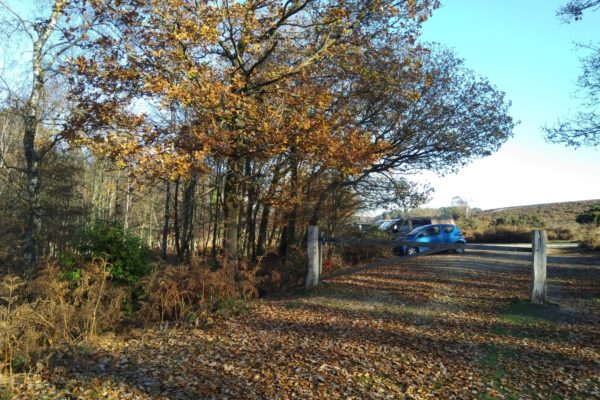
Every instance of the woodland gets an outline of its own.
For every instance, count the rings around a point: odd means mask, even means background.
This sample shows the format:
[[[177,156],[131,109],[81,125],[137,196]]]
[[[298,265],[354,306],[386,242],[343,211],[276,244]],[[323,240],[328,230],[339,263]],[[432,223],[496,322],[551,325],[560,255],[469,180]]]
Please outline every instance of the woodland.
[[[36,393],[49,372],[66,375],[62,360],[93,360],[103,366],[105,355],[106,334],[138,338],[136,329],[159,332],[170,327],[228,330],[220,318],[239,317],[258,323],[246,302],[264,295],[292,293],[306,274],[306,229],[315,224],[331,236],[342,231],[355,213],[387,207],[413,209],[426,201],[432,188],[411,182],[411,175],[425,170],[445,174],[498,150],[512,135],[515,124],[509,113],[510,102],[502,91],[471,69],[451,50],[419,39],[421,26],[439,5],[437,0],[104,0],[56,0],[32,3],[0,0],[0,32],[5,50],[0,79],[0,264],[2,287],[0,360],[3,376],[22,376],[6,386],[6,396],[61,398],[122,398],[123,392],[94,383],[83,392],[66,381]],[[164,398],[235,397],[242,396],[240,386],[163,393]],[[167,331],[166,336],[148,339],[151,346],[166,346],[188,331]],[[161,394],[143,383],[140,399]],[[212,340],[201,339],[207,354],[214,350]],[[277,397],[270,388],[254,398]],[[373,378],[363,374],[359,380],[368,385]],[[168,354],[167,365],[182,355]],[[211,361],[232,368],[216,356]],[[265,378],[260,374],[248,378],[257,382]]]
[[[33,22],[19,19],[5,6],[14,28],[9,33],[33,41],[32,61],[19,77],[33,79],[14,82],[4,78],[5,106],[2,111],[2,189],[4,242],[23,259],[25,268],[40,257],[55,256],[69,248],[74,231],[98,221],[113,221],[134,233],[149,247],[187,261],[193,254],[252,261],[272,248],[281,256],[300,244],[308,222],[331,226],[360,208],[375,207],[390,202],[419,202],[428,189],[413,186],[407,177],[412,172],[428,169],[444,173],[494,151],[511,136],[513,124],[504,94],[470,70],[449,50],[417,42],[420,26],[438,3],[434,1],[362,2],[245,2],[238,4],[185,1],[56,1],[49,12]]]

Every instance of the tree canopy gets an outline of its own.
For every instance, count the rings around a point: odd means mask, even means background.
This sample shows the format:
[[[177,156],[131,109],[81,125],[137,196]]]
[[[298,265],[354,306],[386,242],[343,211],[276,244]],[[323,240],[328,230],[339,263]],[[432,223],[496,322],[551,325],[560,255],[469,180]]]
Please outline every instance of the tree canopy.
[[[581,20],[583,17],[583,12],[588,9],[597,10],[600,6],[600,0],[572,0],[557,10],[557,15],[563,17],[566,21],[575,20]]]
[[[566,120],[560,120],[552,127],[545,128],[547,140],[556,143],[562,143],[573,147],[586,146],[595,147],[600,145],[600,48],[595,44],[578,44],[579,49],[585,51],[586,55],[581,58],[582,72],[577,81],[580,96],[583,100],[580,111]],[[558,13],[566,22],[581,20],[585,10],[597,11],[600,7],[600,0],[574,0],[559,9]]]
[[[184,221],[175,227],[177,252],[182,255],[191,243],[196,191],[200,182],[208,188],[211,220],[218,221],[212,225],[213,247],[222,245],[230,258],[239,258],[239,246],[263,253],[269,227],[281,237],[281,251],[296,240],[297,224],[317,221],[326,209],[344,204],[347,209],[391,203],[416,205],[426,200],[431,189],[412,184],[408,175],[428,169],[444,174],[497,150],[511,135],[514,125],[504,93],[469,69],[449,49],[418,42],[420,27],[438,5],[436,0],[361,1],[277,0],[252,1],[138,0],[62,1],[57,13],[56,43],[69,43],[69,60],[60,59],[57,73],[69,83],[68,110],[61,115],[60,137],[69,138],[72,147],[86,146],[97,157],[109,159],[130,178],[166,183],[164,238],[168,236],[170,221]],[[171,195],[178,195],[175,210],[170,207]]]

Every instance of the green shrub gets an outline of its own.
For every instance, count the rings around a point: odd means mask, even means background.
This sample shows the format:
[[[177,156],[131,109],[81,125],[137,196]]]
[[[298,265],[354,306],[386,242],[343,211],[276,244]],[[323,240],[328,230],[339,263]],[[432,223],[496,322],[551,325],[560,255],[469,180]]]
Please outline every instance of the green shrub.
[[[112,278],[117,282],[131,285],[136,283],[140,277],[146,275],[149,271],[149,251],[139,238],[133,235],[117,223],[105,221],[98,221],[87,228],[79,232],[76,248],[81,253],[87,258],[91,259],[99,257],[105,259],[109,264],[109,271]]]
[[[600,205],[597,205],[590,208],[582,214],[577,215],[576,222],[582,224],[595,224],[598,228],[600,225]]]
[[[215,314],[224,318],[229,318],[241,315],[248,313],[250,309],[247,302],[242,299],[229,297],[218,300],[215,305]]]
[[[487,227],[487,223],[479,218],[472,217],[468,219],[462,219],[456,222],[456,224],[463,233],[469,231],[478,231],[482,230]]]
[[[542,218],[536,214],[522,214],[520,215],[508,215],[496,218],[494,225],[498,226],[513,226],[520,227],[543,228],[546,226],[546,222]]]

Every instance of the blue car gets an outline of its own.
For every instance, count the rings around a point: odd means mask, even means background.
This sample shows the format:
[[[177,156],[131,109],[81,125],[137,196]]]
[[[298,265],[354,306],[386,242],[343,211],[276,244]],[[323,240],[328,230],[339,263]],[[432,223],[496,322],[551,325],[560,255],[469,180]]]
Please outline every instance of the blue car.
[[[456,245],[453,251],[461,255],[465,250],[466,241],[458,227],[450,224],[431,224],[418,227],[414,229],[404,236],[397,238],[396,241],[423,243],[423,246],[415,246],[407,245],[399,246],[394,249],[397,254],[404,255],[414,255],[421,252],[426,252],[430,249],[426,245],[427,243],[446,244]]]

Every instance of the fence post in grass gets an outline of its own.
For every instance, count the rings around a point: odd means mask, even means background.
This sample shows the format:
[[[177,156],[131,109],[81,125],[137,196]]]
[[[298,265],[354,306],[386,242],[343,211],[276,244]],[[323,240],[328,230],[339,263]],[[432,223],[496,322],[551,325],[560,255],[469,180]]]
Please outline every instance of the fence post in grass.
[[[534,230],[532,233],[532,269],[531,292],[531,303],[536,304],[545,304],[546,300],[546,272],[547,258],[546,254],[547,240],[547,233],[543,230]]]
[[[308,271],[306,279],[306,290],[308,291],[314,289],[318,284],[320,267],[319,242],[319,231],[318,226],[309,225],[308,229],[307,242],[308,267]]]

